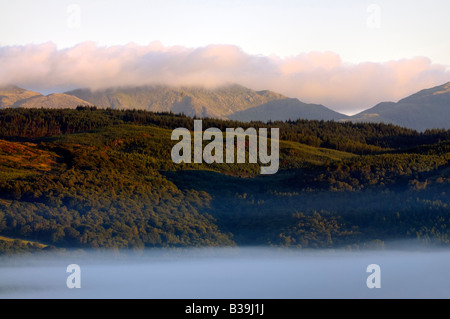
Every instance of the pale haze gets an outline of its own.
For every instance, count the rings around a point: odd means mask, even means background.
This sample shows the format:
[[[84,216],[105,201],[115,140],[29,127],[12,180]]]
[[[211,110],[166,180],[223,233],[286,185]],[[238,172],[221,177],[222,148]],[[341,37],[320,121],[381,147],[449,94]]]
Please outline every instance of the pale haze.
[[[0,299],[62,299],[66,298],[91,299],[105,298],[136,299],[179,299],[303,299],[320,298],[335,299],[401,299],[405,298],[448,299],[450,295],[448,268],[450,264],[448,252],[444,250],[416,250],[348,251],[309,251],[246,247],[242,248],[212,248],[176,250],[148,250],[138,254],[120,255],[106,252],[100,255],[90,252],[76,254],[35,256],[31,259],[26,255],[0,260]],[[76,263],[80,268],[79,289],[69,289],[66,285],[68,275],[67,266]],[[379,287],[368,287],[367,281],[372,272],[366,270],[369,265],[379,265]]]
[[[43,92],[61,91],[82,87],[96,88],[112,85],[136,85],[158,83],[177,85],[220,85],[230,83],[238,83],[254,89],[269,89],[306,102],[319,103],[337,111],[352,114],[383,101],[395,101],[421,89],[438,85],[450,81],[450,44],[447,40],[450,21],[447,17],[450,7],[447,1],[348,1],[343,5],[335,1],[200,1],[28,1],[22,0],[0,4],[0,84],[10,83]]]

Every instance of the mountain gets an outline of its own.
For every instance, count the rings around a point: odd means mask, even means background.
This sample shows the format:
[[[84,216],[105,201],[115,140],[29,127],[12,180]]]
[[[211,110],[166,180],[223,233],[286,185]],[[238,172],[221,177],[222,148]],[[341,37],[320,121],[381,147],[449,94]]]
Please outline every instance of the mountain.
[[[45,96],[39,93],[12,86],[0,88],[0,108],[12,107],[35,108],[73,108],[79,105],[95,105],[102,108],[121,109],[136,109],[157,112],[164,112],[183,113],[188,116],[206,117],[244,121],[257,120],[261,121],[290,120],[302,119],[384,123],[394,124],[419,131],[436,128],[450,129],[450,82],[440,86],[423,90],[396,102],[382,102],[371,108],[360,113],[349,117],[329,109],[322,105],[305,103],[295,98],[289,98],[281,94],[267,90],[258,91],[234,84],[211,89],[199,87],[173,87],[165,85],[108,88],[99,90],[79,89],[63,93],[56,93]]]
[[[109,88],[100,90],[79,89],[63,93],[56,93],[45,96],[39,93],[23,89],[16,86],[10,86],[0,89],[0,107],[49,108],[73,108],[79,105],[95,105],[102,108],[121,109],[139,109],[156,112],[164,112],[183,113],[189,116],[207,117],[245,121],[258,120],[264,121],[273,120],[303,119],[332,120],[344,119],[348,117],[333,111],[321,105],[303,103],[297,99],[290,98],[268,90],[257,91],[238,85],[229,85],[211,89],[196,87],[175,87],[160,85],[152,86],[124,87]]]
[[[150,86],[119,88],[112,88],[96,91],[85,89],[74,90],[66,93],[80,98],[101,107],[109,107],[115,109],[143,109],[151,111],[171,111],[175,113],[183,113],[189,116],[225,118],[243,121],[259,120],[263,121],[272,120],[283,120],[303,118],[303,119],[334,120],[348,118],[344,115],[333,111],[321,105],[307,104],[295,99],[288,98],[280,94],[266,90],[260,91],[255,91],[239,85],[231,85],[212,89],[193,87],[184,87],[178,88],[166,86]]]
[[[174,87],[159,85],[153,86],[127,87],[110,88],[101,90],[79,89],[65,93],[87,101],[99,107],[117,109],[140,109],[157,112],[167,112],[182,113],[191,116],[223,118],[235,112],[266,103],[273,100],[286,98],[280,94],[266,90],[262,91],[255,91],[239,85],[233,85],[225,86],[214,89],[209,89],[197,87]]]
[[[7,107],[16,107],[22,102],[35,97],[41,96],[41,94],[36,92],[30,91],[15,86],[9,85],[11,86],[0,87],[0,107],[4,108]]]
[[[300,118],[314,120],[339,120],[346,119],[347,116],[331,110],[322,105],[304,103],[295,98],[283,98],[285,99],[271,101],[267,103],[241,111],[236,112],[228,116],[229,119],[243,121],[263,121],[265,122],[270,120],[274,121],[281,120],[279,121],[295,120]]]
[[[45,96],[40,93],[28,90],[15,86],[8,86],[0,88],[0,108],[12,107],[17,108],[17,107],[30,108],[38,108],[42,107],[47,108],[74,108],[79,105],[90,105],[90,103],[71,95],[55,93]]]
[[[431,88],[422,90],[397,102],[386,102],[380,103],[373,107],[349,118],[349,120],[356,122],[377,122],[390,123],[421,131],[428,129],[436,128],[450,129],[450,82],[445,84]]]
[[[80,105],[91,105],[91,103],[70,95],[58,93],[54,93],[46,96],[40,95],[42,96],[37,96],[33,98],[22,102],[19,106],[26,108],[37,108],[41,107],[48,108],[62,108],[60,107],[69,108],[74,108]]]

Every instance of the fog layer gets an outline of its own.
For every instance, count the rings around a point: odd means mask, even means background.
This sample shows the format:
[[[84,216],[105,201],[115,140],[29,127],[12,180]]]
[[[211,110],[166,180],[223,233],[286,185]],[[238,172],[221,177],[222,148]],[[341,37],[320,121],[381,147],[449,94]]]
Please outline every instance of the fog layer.
[[[272,299],[335,298],[450,298],[450,255],[447,250],[391,250],[358,252],[283,250],[272,248],[206,248],[202,249],[168,250],[150,250],[138,253],[96,253],[92,252],[1,257],[0,262],[0,298],[150,298],[155,299],[234,298],[268,298]],[[77,264],[80,268],[80,288],[67,288],[67,279],[72,273],[66,272],[69,264]],[[367,272],[367,267],[372,264],[380,265],[379,279],[380,288],[367,288],[367,278],[373,273]]]

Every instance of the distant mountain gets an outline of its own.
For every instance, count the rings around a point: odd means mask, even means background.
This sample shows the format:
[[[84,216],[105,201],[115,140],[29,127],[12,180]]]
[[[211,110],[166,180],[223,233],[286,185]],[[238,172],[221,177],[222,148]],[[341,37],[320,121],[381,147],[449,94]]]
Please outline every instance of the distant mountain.
[[[64,93],[56,93],[45,96],[39,93],[23,89],[15,86],[11,86],[0,89],[0,107],[18,107],[71,108],[81,105],[95,105],[102,108],[123,109],[140,109],[157,112],[164,112],[183,113],[189,116],[208,117],[245,121],[258,120],[264,121],[271,120],[305,119],[332,120],[348,118],[346,116],[328,109],[322,105],[308,104],[302,102],[268,90],[257,91],[238,85],[230,85],[212,89],[196,87],[173,87],[161,85],[153,86],[127,87],[110,88],[101,90],[79,89]]]
[[[10,85],[11,86],[0,87],[0,107],[4,108],[9,107],[16,107],[22,102],[35,97],[41,96],[41,94],[36,92],[30,91],[20,88],[16,86]]]
[[[267,103],[241,111],[236,112],[228,116],[229,119],[243,121],[263,121],[265,122],[270,120],[274,121],[278,120],[282,121],[291,120],[295,120],[300,118],[314,120],[340,120],[348,118],[348,116],[339,113],[331,110],[322,105],[304,103],[295,98],[283,98],[285,99],[271,101]]]
[[[46,108],[74,108],[79,105],[90,105],[92,104],[74,96],[65,94],[56,93],[45,96],[37,92],[31,91],[15,86],[8,86],[0,88],[0,108],[12,107],[35,108],[43,107]]]
[[[171,111],[175,113],[182,113],[191,116],[223,118],[235,112],[266,103],[270,101],[286,98],[283,95],[266,90],[264,91],[255,91],[239,85],[233,85],[225,86],[214,89],[209,89],[197,87],[174,87],[158,85],[156,86],[126,87],[104,89],[95,91],[87,89],[80,89],[72,91],[66,93],[87,101],[99,107],[118,109],[142,109],[156,112]]]
[[[450,82],[443,85],[418,92],[397,102],[383,102],[356,115],[350,117],[329,109],[319,104],[307,104],[295,98],[289,98],[281,94],[267,90],[257,91],[238,85],[231,85],[210,89],[198,87],[174,87],[163,85],[109,88],[100,90],[79,89],[64,93],[56,93],[45,96],[39,93],[12,86],[0,88],[0,108],[15,107],[73,108],[79,105],[95,105],[102,108],[123,109],[141,109],[156,112],[164,112],[183,113],[189,116],[206,117],[244,121],[250,121],[254,120],[265,121],[307,119],[364,122],[378,122],[389,123],[421,131],[434,128],[441,128],[450,129]]]
[[[292,99],[277,93],[266,90],[262,91],[255,91],[239,85],[231,85],[212,89],[193,87],[184,87],[178,88],[166,86],[151,86],[116,88],[94,91],[87,89],[74,90],[66,93],[80,98],[100,107],[109,107],[115,109],[143,109],[151,111],[171,111],[175,113],[183,113],[190,116],[225,118],[243,121],[259,120],[263,121],[272,120],[283,120],[303,118],[305,119],[334,120],[348,118],[344,115],[333,111],[321,105],[301,103],[298,99]]]
[[[431,88],[422,90],[397,102],[383,102],[348,119],[354,122],[379,122],[390,123],[414,129],[420,131],[433,128],[439,128],[450,129],[450,81],[446,84]]]

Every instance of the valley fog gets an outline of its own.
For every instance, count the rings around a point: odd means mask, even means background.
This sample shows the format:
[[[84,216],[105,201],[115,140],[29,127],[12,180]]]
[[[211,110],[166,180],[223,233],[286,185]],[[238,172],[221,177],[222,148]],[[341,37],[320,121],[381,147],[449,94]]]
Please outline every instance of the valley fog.
[[[406,248],[367,251],[315,250],[311,251],[273,248],[203,248],[181,249],[154,249],[137,252],[89,251],[73,251],[61,253],[43,253],[34,255],[4,256],[0,257],[0,299],[18,298],[33,299],[93,298],[200,299],[222,298],[227,299],[251,299],[354,298],[450,298],[450,251],[412,246]],[[80,271],[80,288],[69,289],[66,282],[71,273],[67,271],[67,265],[78,264]],[[371,274],[366,268],[373,263],[380,266],[379,278],[380,288],[368,288],[367,279]]]

